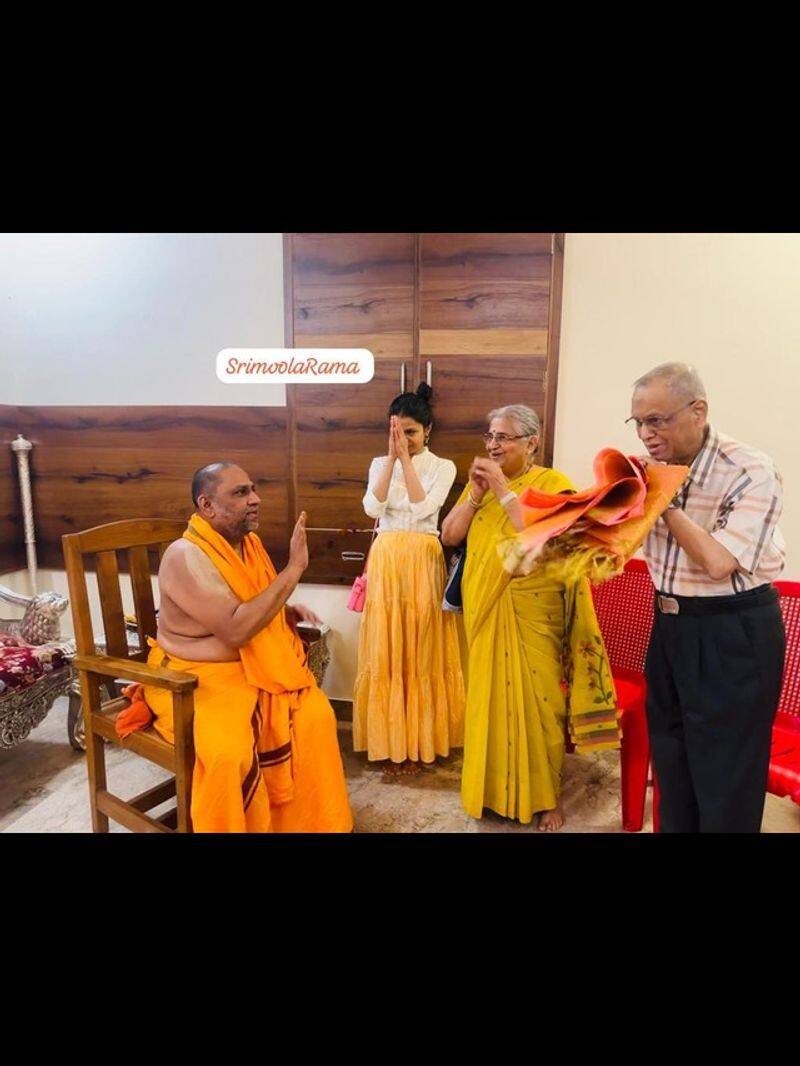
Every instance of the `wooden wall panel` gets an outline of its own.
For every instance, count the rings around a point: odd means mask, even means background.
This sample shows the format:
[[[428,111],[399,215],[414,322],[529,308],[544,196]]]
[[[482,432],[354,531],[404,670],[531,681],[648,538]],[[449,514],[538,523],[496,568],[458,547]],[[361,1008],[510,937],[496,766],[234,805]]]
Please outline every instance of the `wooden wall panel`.
[[[420,238],[420,327],[424,334],[429,331],[473,330],[547,331],[549,306],[551,239],[547,234],[544,251],[541,236],[422,234]]]
[[[469,467],[475,455],[486,455],[482,435],[487,429],[487,414],[492,409],[512,403],[523,403],[541,413],[545,404],[545,373],[548,361],[543,357],[522,360],[514,357],[498,357],[490,360],[474,357],[468,359],[442,356],[435,360],[433,381],[435,392],[435,420],[431,441],[432,451],[455,461],[458,471],[456,482],[442,513],[452,505],[466,483]],[[543,448],[541,442],[536,461],[543,462]]]
[[[437,234],[423,233],[421,237],[421,280],[429,281],[436,277],[453,279],[471,279],[483,282],[495,280],[510,280],[529,281],[533,279],[543,280],[549,277],[549,257],[552,253],[553,234],[491,234],[473,233],[463,234],[451,233]]]
[[[420,238],[420,352],[423,357],[441,354],[546,355],[549,320],[552,239],[548,234],[544,252],[542,235],[517,236],[489,234],[458,235],[440,234],[422,234]]]
[[[560,272],[554,288],[554,254],[564,246],[556,234],[422,234],[420,238],[420,362],[423,369],[430,361],[435,400],[440,421],[447,425],[448,454],[460,465],[465,459],[464,442],[489,409],[511,403],[524,403],[536,409],[543,424],[537,460],[546,464],[552,461],[552,434],[557,368],[557,328],[560,322]],[[478,420],[479,406],[484,414]]]
[[[19,431],[34,443],[31,459],[32,490],[37,534],[37,553],[40,566],[62,567],[61,534],[124,518],[188,518],[191,511],[190,479],[197,468],[219,458],[239,462],[255,481],[262,502],[260,531],[277,564],[286,558],[288,550],[288,471],[287,416],[285,409],[265,408],[179,407],[136,407],[130,408],[108,407],[0,407],[0,434],[10,441]]]
[[[291,445],[293,460],[292,496],[293,514],[305,509],[308,515],[310,563],[303,580],[348,584],[362,571],[360,560],[345,561],[341,553],[365,551],[369,535],[331,533],[331,529],[369,528],[372,524],[361,507],[370,461],[387,449],[389,403],[401,390],[401,366],[405,370],[407,387],[414,385],[417,240],[415,234],[294,234],[287,238],[287,259],[292,275],[290,289],[291,321],[287,321],[287,342],[297,347],[367,347],[377,359],[374,380],[363,385],[303,383],[289,390]]]
[[[463,328],[450,330],[420,330],[420,354],[424,359],[442,355],[478,355],[495,357],[508,355],[527,356],[547,356],[548,334],[546,329],[497,329]]]
[[[376,356],[413,356],[415,239],[413,234],[353,236],[296,234],[293,238],[293,302],[294,346],[299,347],[369,347]],[[383,336],[381,351],[374,351],[373,344]]]
[[[388,409],[392,399],[400,392],[400,360],[382,360],[376,363],[376,374],[371,382],[359,386],[337,385],[304,385],[295,391],[296,457],[297,467],[297,510],[307,509],[309,526],[356,528],[372,524],[363,512],[362,503],[371,458],[386,453],[388,442]]]
[[[4,431],[0,437],[0,511],[0,574],[23,568],[25,564],[24,534],[16,457],[9,445],[16,435]]]

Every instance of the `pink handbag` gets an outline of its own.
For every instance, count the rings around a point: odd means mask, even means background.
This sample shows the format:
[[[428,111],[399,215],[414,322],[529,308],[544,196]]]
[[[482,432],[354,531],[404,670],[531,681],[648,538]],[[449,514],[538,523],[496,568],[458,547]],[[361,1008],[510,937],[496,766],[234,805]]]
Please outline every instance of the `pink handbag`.
[[[366,595],[366,574],[361,574],[354,581],[347,604],[347,608],[352,611],[359,612],[363,612]]]
[[[368,558],[378,527],[378,519],[376,519],[370,544],[365,561],[363,573],[355,578],[347,604],[348,609],[359,613],[363,612],[366,598],[367,580],[367,570]]]

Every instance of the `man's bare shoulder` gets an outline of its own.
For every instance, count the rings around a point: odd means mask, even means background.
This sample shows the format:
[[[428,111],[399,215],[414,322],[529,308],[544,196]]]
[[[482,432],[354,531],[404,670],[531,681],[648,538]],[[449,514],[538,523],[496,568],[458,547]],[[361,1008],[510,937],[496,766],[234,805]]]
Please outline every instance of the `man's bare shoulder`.
[[[170,544],[163,555],[159,571],[159,580],[171,584],[177,581],[184,585],[194,586],[197,590],[208,591],[228,590],[228,586],[213,563],[201,548],[186,539],[180,539]]]
[[[168,576],[185,571],[187,567],[187,557],[194,553],[198,556],[204,556],[203,552],[195,545],[183,538],[179,538],[171,543],[165,551],[160,563],[159,572],[159,577]]]

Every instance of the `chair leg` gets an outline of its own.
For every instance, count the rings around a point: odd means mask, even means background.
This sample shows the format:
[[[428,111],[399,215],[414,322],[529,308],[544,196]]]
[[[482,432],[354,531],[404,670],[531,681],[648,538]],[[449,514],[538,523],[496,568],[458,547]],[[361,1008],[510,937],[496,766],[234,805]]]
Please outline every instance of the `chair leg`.
[[[176,773],[175,777],[177,806],[177,832],[188,833],[193,831],[191,816],[191,794],[195,757],[193,733],[194,706],[192,693],[185,694],[173,692],[173,716],[175,731]]]
[[[84,721],[90,806],[92,821],[92,832],[97,833],[109,833],[109,816],[97,809],[96,796],[98,790],[107,790],[104,740],[93,732],[92,725],[93,714],[100,713],[100,699],[99,688],[104,680],[80,671],[81,693],[84,716]]]
[[[105,759],[105,747],[103,738],[93,733],[87,733],[86,740],[87,767],[89,784],[92,827],[93,833],[109,833],[109,821],[108,816],[97,808],[96,799],[96,792],[107,788]]]
[[[643,701],[622,710],[622,734],[620,762],[622,810],[623,829],[630,832],[639,832],[643,827],[648,768],[650,760],[650,747]]]

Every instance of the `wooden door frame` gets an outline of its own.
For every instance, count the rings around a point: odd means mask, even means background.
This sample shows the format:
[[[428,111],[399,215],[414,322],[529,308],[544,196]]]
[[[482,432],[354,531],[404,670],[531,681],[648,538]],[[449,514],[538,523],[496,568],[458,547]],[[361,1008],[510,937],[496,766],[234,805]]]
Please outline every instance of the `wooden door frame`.
[[[563,266],[565,234],[555,232],[552,236],[551,256],[550,304],[548,319],[548,342],[545,389],[545,409],[543,413],[543,428],[545,439],[544,457],[544,466],[552,467],[553,463],[560,341],[563,285]]]

